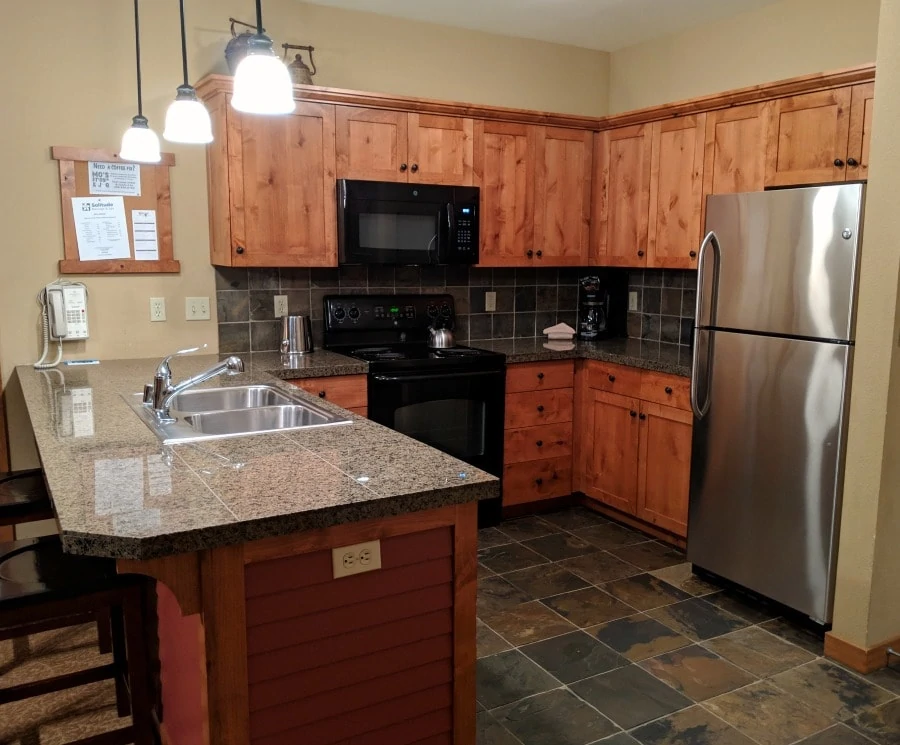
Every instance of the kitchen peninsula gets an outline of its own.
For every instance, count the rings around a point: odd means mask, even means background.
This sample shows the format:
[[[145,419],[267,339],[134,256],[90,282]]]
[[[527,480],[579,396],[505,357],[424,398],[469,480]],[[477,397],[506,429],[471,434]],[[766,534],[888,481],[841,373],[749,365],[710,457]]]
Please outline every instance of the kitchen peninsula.
[[[103,361],[99,366],[44,372],[20,366],[19,376],[66,552],[116,558],[120,570],[157,578],[163,741],[171,745],[321,742],[475,742],[475,679],[476,502],[500,493],[497,479],[442,453],[313,397],[317,404],[349,417],[349,424],[164,447],[126,402],[150,379],[156,360]],[[332,550],[378,540],[381,568],[336,579]],[[302,398],[308,396],[268,373],[273,355],[256,363],[248,359],[246,373],[207,385],[271,384]],[[320,355],[308,374],[353,374],[353,362],[337,356]],[[182,357],[171,364],[180,380],[214,363],[213,357]]]

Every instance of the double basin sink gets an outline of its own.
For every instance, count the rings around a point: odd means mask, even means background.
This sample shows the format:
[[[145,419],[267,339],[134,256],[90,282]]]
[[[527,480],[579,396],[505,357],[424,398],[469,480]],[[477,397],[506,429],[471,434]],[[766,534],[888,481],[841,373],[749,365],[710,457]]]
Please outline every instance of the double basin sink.
[[[350,423],[350,419],[331,412],[323,407],[275,387],[266,385],[252,385],[231,387],[187,390],[173,397],[170,403],[170,413],[175,422],[161,422],[152,409],[142,404],[141,394],[137,394],[128,402],[138,415],[165,444],[171,444],[295,430]]]

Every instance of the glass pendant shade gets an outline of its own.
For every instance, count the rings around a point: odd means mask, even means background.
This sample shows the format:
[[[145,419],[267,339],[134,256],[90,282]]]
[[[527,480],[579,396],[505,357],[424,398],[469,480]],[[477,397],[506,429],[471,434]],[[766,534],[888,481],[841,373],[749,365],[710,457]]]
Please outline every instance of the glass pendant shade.
[[[123,160],[146,163],[157,163],[161,161],[160,141],[155,132],[149,128],[146,117],[139,115],[133,118],[132,125],[123,135],[119,156]]]
[[[190,86],[179,86],[176,100],[170,104],[166,116],[163,137],[170,142],[189,144],[205,144],[213,141],[213,135],[210,115],[205,107],[197,98],[195,90]]]
[[[294,111],[293,85],[286,65],[274,53],[271,40],[263,34],[257,34],[249,41],[247,54],[239,64],[235,74],[232,102],[234,108],[245,113],[271,115],[286,114]]]

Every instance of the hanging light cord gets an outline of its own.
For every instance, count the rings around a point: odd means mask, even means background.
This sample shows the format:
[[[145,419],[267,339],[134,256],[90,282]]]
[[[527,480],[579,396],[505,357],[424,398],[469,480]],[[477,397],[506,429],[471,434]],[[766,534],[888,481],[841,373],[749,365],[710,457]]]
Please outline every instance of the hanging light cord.
[[[256,0],[257,27],[257,32],[259,35],[263,35],[265,31],[262,24],[262,0]]]
[[[186,40],[184,0],[179,0],[180,10],[181,38],[182,55],[183,69],[184,85],[189,86]]]
[[[134,0],[135,29],[136,51],[137,88],[138,108],[138,115],[143,117],[142,106],[142,91],[141,68],[140,35],[138,0]]]

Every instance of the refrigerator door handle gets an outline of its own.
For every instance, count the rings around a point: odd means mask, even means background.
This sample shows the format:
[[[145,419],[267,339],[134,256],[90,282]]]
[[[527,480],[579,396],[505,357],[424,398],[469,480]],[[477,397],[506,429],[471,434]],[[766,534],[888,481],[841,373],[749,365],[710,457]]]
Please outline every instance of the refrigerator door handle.
[[[695,330],[693,344],[691,386],[691,404],[694,415],[697,419],[702,419],[708,412],[710,404],[708,393],[710,382],[710,372],[709,367],[712,356],[712,339],[708,345],[704,362],[705,370],[703,375],[707,390],[704,403],[700,404],[699,380],[700,365],[699,354],[700,350],[702,295],[704,284],[704,259],[707,251],[712,247],[714,262],[713,269],[712,290],[710,300],[710,311],[709,326],[714,326],[716,318],[716,308],[718,297],[719,271],[721,260],[721,247],[717,236],[714,231],[710,231],[704,239],[700,247],[698,262],[698,283],[696,297],[695,317],[697,326]]]

